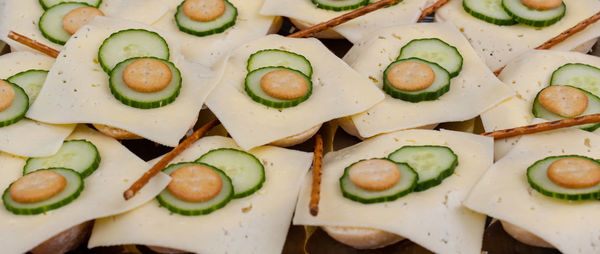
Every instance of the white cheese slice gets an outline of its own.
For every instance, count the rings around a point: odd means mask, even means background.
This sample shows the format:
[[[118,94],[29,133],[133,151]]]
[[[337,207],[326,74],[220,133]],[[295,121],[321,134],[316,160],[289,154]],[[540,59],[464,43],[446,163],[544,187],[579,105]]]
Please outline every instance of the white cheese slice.
[[[567,7],[566,15],[559,21],[553,25],[543,28],[537,28],[520,24],[509,26],[500,26],[488,23],[478,19],[465,12],[462,5],[462,1],[451,1],[436,12],[436,21],[445,21],[454,24],[467,38],[475,50],[491,69],[495,70],[505,65],[517,56],[522,54],[539,46],[546,41],[556,36],[585,19],[593,15],[600,10],[600,1],[594,0],[563,0]],[[600,23],[596,22],[588,27],[584,30],[570,37],[553,48],[559,50],[571,50],[584,43],[600,36]]]
[[[363,76],[371,79],[371,84],[381,88],[383,83],[383,72],[391,62],[395,61],[399,54],[401,48],[413,39],[426,38],[438,38],[456,47],[463,58],[462,70],[458,76],[451,79],[450,91],[433,101],[424,101],[416,103],[408,102],[386,95],[384,101],[366,111],[353,116],[352,120],[361,136],[370,137],[378,134],[444,122],[464,121],[475,117],[513,94],[510,89],[495,77],[476,54],[466,39],[451,25],[444,23],[422,23],[383,29],[370,35],[350,49],[344,58],[347,63]]]
[[[91,175],[84,180],[84,189],[78,198],[66,206],[37,215],[16,215],[1,207],[0,212],[0,244],[3,253],[24,253],[57,234],[71,227],[90,220],[125,212],[146,203],[161,191],[170,182],[170,177],[161,173],[154,178],[133,198],[128,201],[123,200],[123,192],[149,168],[148,164],[136,156],[114,139],[107,137],[84,126],[79,126],[68,139],[84,139],[90,141],[97,147],[101,157],[101,162],[98,169]],[[22,175],[25,159],[0,152],[0,190],[4,191],[8,186]]]
[[[599,201],[565,201],[544,196],[531,188],[527,180],[526,171],[533,163],[549,156],[576,154],[596,158],[600,152],[600,136],[577,129],[567,129],[525,136],[519,142],[509,153],[491,167],[473,189],[464,203],[469,208],[523,228],[548,242],[564,253],[600,253],[600,218],[598,212],[600,205]]]
[[[493,139],[481,136],[454,131],[408,130],[378,136],[353,146],[326,155],[324,159],[318,216],[310,215],[308,206],[310,199],[312,178],[307,176],[298,202],[293,223],[298,225],[331,226],[355,226],[379,229],[400,235],[436,253],[481,253],[485,215],[473,212],[461,205],[471,189],[493,162]],[[415,192],[391,202],[378,203],[366,205],[343,197],[339,185],[339,179],[348,165],[363,159],[387,157],[390,153],[406,145],[438,145],[450,147],[458,157],[458,165],[453,175],[445,179],[442,184],[422,192]]]
[[[423,9],[429,6],[435,0],[403,0],[399,4],[378,10],[352,20],[346,23],[337,26],[332,29],[354,43],[358,42],[361,38],[371,32],[385,27],[416,23]],[[261,14],[283,16],[300,20],[312,25],[327,21],[342,15],[351,11],[345,11],[339,12],[317,8],[310,0],[266,0],[261,10]]]
[[[28,157],[47,156],[56,153],[61,146],[64,140],[73,130],[76,125],[52,125],[30,120],[25,118],[14,124],[0,128],[0,151],[20,156]],[[56,59],[47,56],[28,52],[15,52],[0,56],[0,79],[6,79],[11,76],[21,72],[34,69],[41,70],[49,70]]]
[[[263,0],[228,0],[238,9],[238,16],[234,26],[221,33],[200,37],[181,32],[175,22],[174,16],[178,5],[182,3],[182,0],[161,0],[171,8],[164,16],[152,25],[160,29],[171,32],[179,37],[182,43],[182,52],[187,59],[207,66],[211,66],[222,60],[234,49],[241,45],[266,35],[274,21],[275,17],[271,16],[260,15],[259,10],[262,5]]]
[[[207,105],[221,121],[230,134],[242,148],[246,150],[303,132],[317,125],[330,120],[362,112],[380,101],[384,98],[383,92],[373,86],[367,78],[363,77],[338,58],[316,39],[299,39],[287,38],[276,35],[270,35],[245,45],[235,50],[229,58],[223,78],[206,101]],[[302,55],[310,61],[313,69],[312,79],[313,87],[312,95],[305,101],[294,107],[283,109],[270,108],[254,101],[244,92],[244,81],[247,73],[246,69],[248,57],[253,53],[263,49],[284,49]]]
[[[50,71],[47,80],[36,101],[28,111],[27,117],[48,123],[98,123],[120,128],[161,144],[169,146],[176,146],[180,140],[194,123],[205,99],[214,87],[223,69],[216,71],[195,63],[183,59],[180,52],[180,44],[176,36],[143,24],[114,18],[97,17],[94,21],[77,32],[67,45]],[[128,106],[117,100],[110,92],[107,74],[102,70],[97,60],[98,49],[104,40],[114,32],[132,28],[139,28],[157,32],[167,41],[170,51],[171,60],[179,69],[182,76],[182,86],[180,94],[174,102],[166,106],[153,109],[140,109]]]
[[[28,37],[54,49],[62,51],[65,47],[52,42],[45,38],[40,31],[38,22],[44,11],[38,0],[6,0],[6,4],[0,17],[0,39],[8,43],[11,47],[13,51],[34,51],[34,49],[28,47],[7,37],[9,31],[12,30]],[[149,24],[153,23],[165,14],[168,10],[167,6],[159,0],[103,0],[99,8],[107,16],[117,17]]]
[[[297,197],[302,181],[312,162],[312,154],[275,147],[265,146],[248,151],[254,155],[264,164],[266,179],[262,188],[257,192],[247,197],[230,201],[226,206],[207,215],[197,216],[185,216],[174,214],[159,206],[156,200],[151,201],[141,207],[130,212],[96,221],[88,247],[133,244],[141,244],[172,248],[197,253],[281,253],[285,240]],[[220,148],[239,148],[231,138],[214,136],[204,138],[194,144],[174,160],[174,162],[194,161],[209,150]]]

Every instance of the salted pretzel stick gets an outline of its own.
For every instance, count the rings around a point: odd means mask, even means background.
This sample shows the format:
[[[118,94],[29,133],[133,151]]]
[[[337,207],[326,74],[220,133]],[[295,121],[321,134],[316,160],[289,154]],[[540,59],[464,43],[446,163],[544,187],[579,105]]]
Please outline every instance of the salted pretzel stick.
[[[316,216],[319,210],[318,206],[320,198],[320,190],[322,170],[323,146],[323,140],[321,134],[316,134],[315,139],[314,157],[313,164],[313,180],[311,193],[311,197],[309,205],[309,210],[312,216]]]
[[[434,13],[440,8],[444,5],[451,1],[449,0],[438,0],[437,2],[422,11],[421,15],[417,21],[421,21],[427,17],[428,16]]]
[[[125,200],[128,200],[135,196],[136,193],[141,189],[148,183],[150,179],[160,172],[177,156],[195,142],[207,133],[208,131],[219,123],[219,119],[214,119],[204,125],[199,129],[194,132],[187,138],[176,147],[168,153],[149,170],[142,175],[129,189],[124,192],[124,196]]]
[[[56,50],[36,41],[13,31],[10,31],[8,35],[9,38],[23,44],[43,53],[51,57],[56,58],[58,57],[59,53],[60,52]]]
[[[594,114],[582,116],[574,118],[558,120],[557,121],[547,122],[525,126],[495,131],[481,134],[481,135],[489,137],[493,137],[495,139],[501,139],[513,137],[522,135],[531,134],[547,131],[580,125],[600,122],[600,113],[598,114]]]

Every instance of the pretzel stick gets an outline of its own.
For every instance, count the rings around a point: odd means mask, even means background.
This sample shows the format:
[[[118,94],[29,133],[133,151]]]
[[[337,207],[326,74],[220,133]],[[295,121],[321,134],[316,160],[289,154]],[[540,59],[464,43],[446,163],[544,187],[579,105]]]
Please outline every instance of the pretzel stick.
[[[27,46],[28,46],[49,56],[55,58],[57,58],[60,52],[43,44],[13,31],[10,31],[8,35],[9,38]]]
[[[421,15],[417,21],[417,22],[421,21],[427,17],[428,16],[434,13],[440,8],[444,5],[451,1],[449,0],[438,0],[437,2],[422,11]]]
[[[168,153],[149,170],[144,173],[129,189],[124,192],[124,196],[125,200],[128,200],[135,196],[136,193],[148,183],[150,179],[160,172],[177,156],[195,142],[203,136],[213,127],[219,123],[219,119],[214,119],[206,124],[196,131],[182,142],[176,147]]]
[[[323,140],[321,134],[317,134],[315,137],[314,160],[313,161],[313,180],[311,193],[311,197],[309,205],[309,208],[311,215],[316,216],[319,210],[318,205],[320,198],[321,171],[322,169],[323,147]]]
[[[531,134],[547,131],[563,128],[575,126],[585,124],[596,123],[600,122],[600,113],[598,114],[594,114],[582,116],[574,118],[558,120],[557,121],[547,122],[525,126],[489,132],[481,134],[481,135],[489,137],[493,137],[495,139],[501,139],[513,137],[522,135]]]

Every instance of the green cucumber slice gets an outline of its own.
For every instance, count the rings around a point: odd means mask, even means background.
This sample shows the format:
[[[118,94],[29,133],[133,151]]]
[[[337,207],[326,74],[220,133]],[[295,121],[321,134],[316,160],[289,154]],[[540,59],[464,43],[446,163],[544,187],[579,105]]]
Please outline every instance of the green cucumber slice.
[[[356,9],[362,6],[367,5],[369,0],[311,0],[314,5],[318,8],[335,11],[340,11],[351,10]]]
[[[414,103],[422,101],[426,101],[435,100],[450,90],[450,75],[446,69],[437,64],[415,57],[393,61],[386,69],[383,74],[383,83],[382,90],[394,98]],[[425,89],[417,91],[402,91],[392,86],[387,78],[388,71],[395,65],[406,61],[418,62],[426,64],[433,69],[435,76],[434,83],[429,87]]]
[[[406,163],[394,163],[398,166],[401,173],[401,178],[394,186],[386,190],[380,191],[373,191],[365,190],[355,185],[351,180],[348,173],[351,167],[361,161],[358,161],[345,168],[344,173],[339,181],[341,190],[343,196],[351,200],[366,204],[393,201],[410,193],[414,190],[417,185],[418,177],[417,173]],[[386,158],[381,158],[386,160]]]
[[[241,198],[248,196],[260,189],[265,181],[265,176],[264,167],[260,161],[253,155],[249,153],[240,150],[228,148],[218,149],[212,150],[201,156],[196,162],[206,163],[222,170],[231,178],[234,190],[234,199]]]
[[[154,57],[166,60],[168,60],[170,55],[169,48],[164,38],[157,33],[141,29],[129,29],[114,33],[104,40],[99,49],[98,56],[98,60],[103,69],[106,73],[110,73],[115,66],[125,60],[136,57]]]
[[[190,202],[179,199],[170,193],[170,192],[166,187],[156,198],[161,205],[170,211],[182,215],[191,216],[208,214],[225,206],[233,197],[233,186],[229,177],[222,171],[210,165],[202,163],[179,163],[177,164],[173,164],[164,169],[163,172],[169,175],[176,170],[184,166],[191,165],[200,165],[208,167],[214,170],[218,173],[222,181],[222,188],[219,194],[212,199],[202,202]]]
[[[492,24],[504,26],[507,25],[513,25],[517,23],[504,9],[502,6],[502,0],[463,0],[463,9],[472,16],[476,18]]]
[[[86,7],[90,5],[83,3],[65,2],[54,6],[46,10],[40,18],[39,23],[38,21],[39,28],[43,36],[50,41],[60,45],[64,45],[71,36],[62,26],[62,21],[65,15],[71,11],[78,8],[82,7]]]
[[[552,156],[537,161],[527,169],[527,178],[531,187],[543,195],[560,199],[569,200],[585,200],[600,199],[600,184],[588,188],[578,189],[566,188],[556,184],[548,178],[547,171],[548,167],[556,160],[567,158],[580,158],[588,160],[600,165],[598,161],[588,157],[577,155],[564,155],[562,156]]]
[[[532,108],[532,112],[535,117],[548,120],[553,121],[564,119],[566,118],[556,114],[547,110],[539,103],[538,99],[539,95],[543,89],[536,95]],[[593,94],[580,88],[574,87],[585,93],[588,98],[588,106],[584,112],[580,115],[584,115],[595,114],[600,113],[600,97],[596,96]],[[588,131],[594,131],[600,127],[600,123],[592,123],[578,126],[578,128]]]
[[[87,140],[69,140],[64,142],[58,152],[54,155],[45,157],[29,158],[26,163],[23,169],[23,174],[25,175],[40,169],[56,167],[67,168],[71,169],[81,174],[82,178],[85,178],[93,173],[99,166],[101,158],[95,145]]]
[[[3,127],[11,125],[23,119],[28,109],[30,104],[29,99],[25,91],[19,86],[9,81],[7,81],[13,88],[15,92],[15,96],[13,101],[9,107],[1,111],[0,112],[0,127]]]
[[[43,9],[46,10],[58,4],[66,2],[83,3],[90,5],[90,6],[98,8],[102,2],[102,0],[39,0],[39,2]]]
[[[255,52],[251,55],[248,60],[247,67],[248,72],[265,67],[274,67],[281,66],[300,71],[310,78],[312,75],[312,67],[310,62],[303,56],[292,52],[276,49],[266,49]]]
[[[569,63],[560,67],[554,71],[551,78],[550,85],[566,85],[575,87],[580,88],[600,97],[600,69],[596,67],[590,65],[579,63]]]
[[[15,74],[6,80],[23,88],[29,98],[29,104],[31,105],[38,95],[47,77],[48,71],[44,70],[29,70],[25,71]]]
[[[367,5],[370,4],[375,3],[380,1],[382,0],[369,0],[367,4]],[[385,8],[393,6],[398,4],[404,1],[402,0],[399,1],[391,5],[386,6]]]
[[[175,21],[180,31],[193,35],[202,37],[204,36],[221,33],[231,27],[235,25],[238,13],[236,7],[228,1],[225,0],[226,7],[225,11],[221,16],[214,20],[203,22],[194,20],[184,14],[183,9],[182,11],[184,1],[179,5],[175,14]]]
[[[136,58],[130,58],[116,65],[116,66],[110,74],[109,85],[113,96],[124,104],[130,106],[142,109],[151,109],[165,106],[173,102],[179,95],[182,83],[180,71],[176,68],[174,64],[166,60],[152,57],[140,57]],[[129,88],[123,80],[123,73],[128,64],[138,59],[142,59],[143,58],[150,58],[158,60],[166,64],[171,69],[172,75],[169,85],[161,91],[150,93],[139,92]]]
[[[423,39],[416,39],[411,41],[404,46],[403,46],[397,59],[397,60],[410,58],[414,57],[438,64],[449,72],[451,78],[458,76],[462,68],[463,59],[457,48],[437,38],[425,38]]]
[[[279,66],[277,67],[265,67],[258,69],[254,70],[247,74],[245,81],[245,90],[249,96],[253,100],[266,106],[274,108],[286,108],[295,106],[305,101],[309,98],[312,93],[312,83],[310,78],[299,71],[292,69],[284,67]],[[263,91],[260,85],[260,81],[264,75],[270,72],[277,70],[286,70],[294,72],[298,74],[303,77],[306,81],[308,85],[308,89],[307,94],[299,98],[291,100],[284,100],[272,97]]]
[[[406,163],[418,173],[419,179],[415,191],[423,191],[438,185],[441,184],[444,179],[452,175],[458,164],[458,157],[450,148],[443,146],[428,146],[405,146],[395,151],[388,156],[389,159],[395,162],[402,163]]]
[[[4,205],[8,211],[18,215],[33,215],[42,213],[62,207],[70,203],[80,195],[84,188],[83,178],[79,173],[73,170],[65,168],[49,168],[46,170],[50,170],[60,174],[66,178],[67,182],[66,186],[61,192],[50,198],[43,201],[32,203],[20,203],[13,200],[9,193],[10,186],[5,190],[2,198]]]
[[[566,6],[563,1],[561,6],[554,9],[548,10],[537,10],[526,6],[519,0],[502,0],[502,5],[504,9],[513,19],[519,23],[536,27],[542,27],[549,26],[557,22],[563,18],[566,12]]]

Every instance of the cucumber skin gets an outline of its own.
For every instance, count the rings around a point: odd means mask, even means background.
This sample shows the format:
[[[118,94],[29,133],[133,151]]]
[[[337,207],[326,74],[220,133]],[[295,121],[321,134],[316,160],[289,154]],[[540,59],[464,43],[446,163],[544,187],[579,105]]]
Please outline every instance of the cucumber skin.
[[[563,5],[564,10],[561,15],[549,20],[537,20],[539,21],[526,19],[519,17],[509,10],[505,5],[503,0],[502,5],[506,12],[517,22],[526,25],[537,27],[544,27],[549,26],[559,21],[563,18],[566,13],[566,6],[564,2],[562,2],[562,7]]]
[[[447,83],[439,89],[435,91],[428,92],[424,92],[419,94],[408,94],[393,87],[389,82],[387,78],[387,74],[391,67],[397,63],[416,59],[420,61],[426,62],[430,64],[438,66],[443,71],[447,72],[449,77],[451,76],[444,68],[435,63],[430,62],[419,58],[412,57],[394,61],[390,64],[385,70],[383,74],[383,83],[382,90],[392,97],[398,99],[409,102],[413,103],[417,103],[423,101],[428,101],[435,100],[440,97],[446,93],[450,90],[450,79],[449,79]]]
[[[46,9],[38,21],[38,28],[44,37],[48,40],[54,43],[61,45],[65,45],[67,41],[61,41],[63,40],[56,39],[51,35],[47,33],[46,32],[42,27],[42,21],[48,12],[46,11],[48,10]],[[48,8],[49,9],[60,5],[78,3],[80,2],[63,2]],[[84,5],[82,7],[86,6],[89,7],[95,7],[83,2],[80,3],[80,4]]]
[[[534,169],[537,164],[542,162],[548,159],[561,158],[572,158],[574,157],[588,160],[593,162],[600,166],[600,162],[588,157],[579,155],[562,155],[560,156],[552,156],[536,161],[534,164],[527,168],[527,178],[528,182],[533,189],[537,191],[542,195],[550,197],[559,199],[575,201],[586,200],[595,200],[600,199],[600,190],[596,192],[587,193],[581,194],[565,194],[552,192],[547,190],[543,188],[543,186],[537,184],[533,179],[529,173]]]
[[[207,36],[209,35],[221,33],[225,31],[229,28],[235,25],[238,15],[238,11],[236,7],[232,4],[229,1],[225,0],[226,4],[230,5],[234,10],[235,14],[233,19],[229,22],[220,27],[211,30],[205,31],[196,31],[182,26],[177,18],[182,9],[183,8],[181,8],[185,1],[181,1],[183,2],[177,7],[177,11],[174,15],[175,19],[175,21],[180,31],[193,35],[201,37]]]
[[[397,60],[403,60],[399,58],[402,56],[405,47],[414,42],[418,43],[420,41],[436,40],[449,47],[450,48],[454,49],[454,50],[460,58],[460,64],[457,71],[451,73],[447,70],[445,71],[448,71],[450,75],[450,79],[454,77],[458,76],[462,69],[463,64],[464,60],[457,48],[449,44],[444,41],[437,38],[423,38],[419,39],[416,39],[412,40],[404,46],[402,47],[398,57]],[[417,58],[415,57],[410,57],[413,58]],[[446,68],[441,67],[444,69]],[[409,58],[404,58],[407,59]],[[420,59],[423,60],[425,59]]]
[[[7,205],[10,198],[10,194],[9,192],[10,188],[14,182],[10,184],[4,192],[2,196],[3,203],[6,209],[14,214],[21,215],[34,215],[42,213],[62,207],[70,203],[79,197],[84,188],[84,184],[83,179],[79,173],[71,169],[63,168],[49,168],[47,169],[39,169],[42,170],[47,170],[58,169],[72,171],[79,176],[80,183],[79,187],[76,192],[69,197],[59,202],[45,206],[36,208],[29,209],[25,209],[8,206]]]
[[[157,33],[152,31],[150,31],[143,29],[127,29],[125,30],[121,30],[112,34],[104,40],[100,47],[99,46],[98,55],[98,62],[104,71],[110,75],[112,69],[105,65],[104,62],[103,58],[101,54],[102,50],[105,45],[112,37],[117,36],[121,33],[122,33],[130,31],[142,31],[147,32],[153,34],[162,40],[163,44],[165,45],[167,54],[164,60],[168,60],[170,57],[170,49],[165,39]],[[129,60],[127,59],[126,59],[122,61]]]
[[[81,176],[83,180],[84,179],[95,172],[98,168],[101,161],[101,158],[98,151],[97,147],[92,143],[86,140],[80,139],[76,140],[68,140],[62,143],[74,141],[77,142],[84,142],[90,144],[91,146],[94,150],[96,155],[95,158],[96,158],[92,164],[86,169],[80,173],[78,172]],[[36,159],[38,159],[33,157],[27,159],[26,163],[23,168],[23,175],[25,175],[42,169],[37,169],[33,171],[29,172],[28,167],[30,164],[31,160]]]
[[[30,106],[29,105],[29,98],[25,92],[25,90],[19,86],[13,83],[6,80],[3,80],[10,84],[13,88],[14,89],[19,89],[25,96],[27,102],[24,111],[20,114],[11,119],[1,122],[0,123],[0,128],[2,127],[9,126],[18,122],[24,118]]]
[[[44,2],[43,0],[38,0],[38,1],[44,10],[46,10],[52,7],[54,6],[47,6]],[[102,0],[99,0],[96,6],[93,6],[89,5],[92,7],[98,8],[102,2]],[[87,3],[82,2],[82,3],[87,4]],[[60,2],[59,4],[61,4]]]
[[[248,73],[245,79],[245,90],[249,97],[256,102],[266,106],[279,109],[293,107],[307,100],[312,94],[312,83],[311,78],[305,75],[301,72],[296,70],[281,66],[272,66],[260,68]],[[248,78],[251,73],[262,70],[267,68],[272,68],[275,70],[280,69],[284,69],[295,73],[300,75],[305,78],[308,82],[308,90],[306,94],[302,97],[296,99],[283,102],[274,102],[263,98],[255,94],[250,87]]]
[[[327,10],[336,11],[343,11],[356,9],[362,6],[364,6],[368,4],[369,2],[369,0],[363,0],[363,1],[353,5],[348,6],[338,7],[320,4],[318,0],[311,0],[314,5],[318,8]]]
[[[419,192],[423,191],[441,184],[445,178],[449,177],[454,173],[455,169],[458,165],[458,156],[449,148],[445,146],[425,145],[423,146],[404,146],[389,154],[388,157],[389,160],[394,161],[390,157],[396,152],[404,148],[409,147],[426,148],[431,147],[440,148],[438,147],[444,148],[450,151],[453,155],[454,159],[450,167],[441,172],[438,176],[427,181],[426,182],[418,183],[418,180],[414,191]]]
[[[310,72],[306,75],[310,78],[312,77],[313,71],[312,66],[310,62],[307,58],[302,55],[293,52],[277,49],[264,49],[256,52],[250,55],[247,62],[247,68],[246,68],[248,72],[252,72],[250,67],[254,58],[254,56],[259,54],[263,52],[274,51],[283,52],[289,54],[295,55],[301,57],[307,63],[310,68]],[[275,66],[264,66],[267,67],[277,67]]]
[[[340,188],[343,196],[351,200],[365,204],[377,203],[394,201],[415,191],[417,185],[418,179],[418,173],[413,169],[406,163],[401,163],[395,162],[387,158],[372,158],[377,159],[388,160],[394,163],[399,166],[405,166],[407,169],[412,171],[416,176],[411,186],[405,190],[400,192],[393,195],[383,197],[368,199],[355,195],[346,192],[343,187],[343,179],[350,176],[348,174],[349,169],[355,164],[368,159],[364,159],[353,163],[344,169],[344,173],[339,180]]]
[[[463,9],[469,14],[476,18],[486,22],[489,23],[502,26],[507,26],[514,25],[518,23],[513,19],[507,20],[503,20],[489,17],[472,9],[463,1]]]
[[[581,129],[587,131],[592,132],[599,128],[600,127],[600,123],[596,123],[588,127],[578,127]],[[598,100],[600,100],[597,96],[580,88],[572,86],[568,86],[581,90],[586,96],[590,96],[597,99]],[[540,115],[534,106],[532,106],[532,114],[537,118],[545,119],[542,117],[537,115]],[[533,104],[539,103],[538,100],[540,92],[541,94],[541,89],[536,96],[534,100]],[[554,114],[564,119],[568,119],[564,117],[557,114]]]

